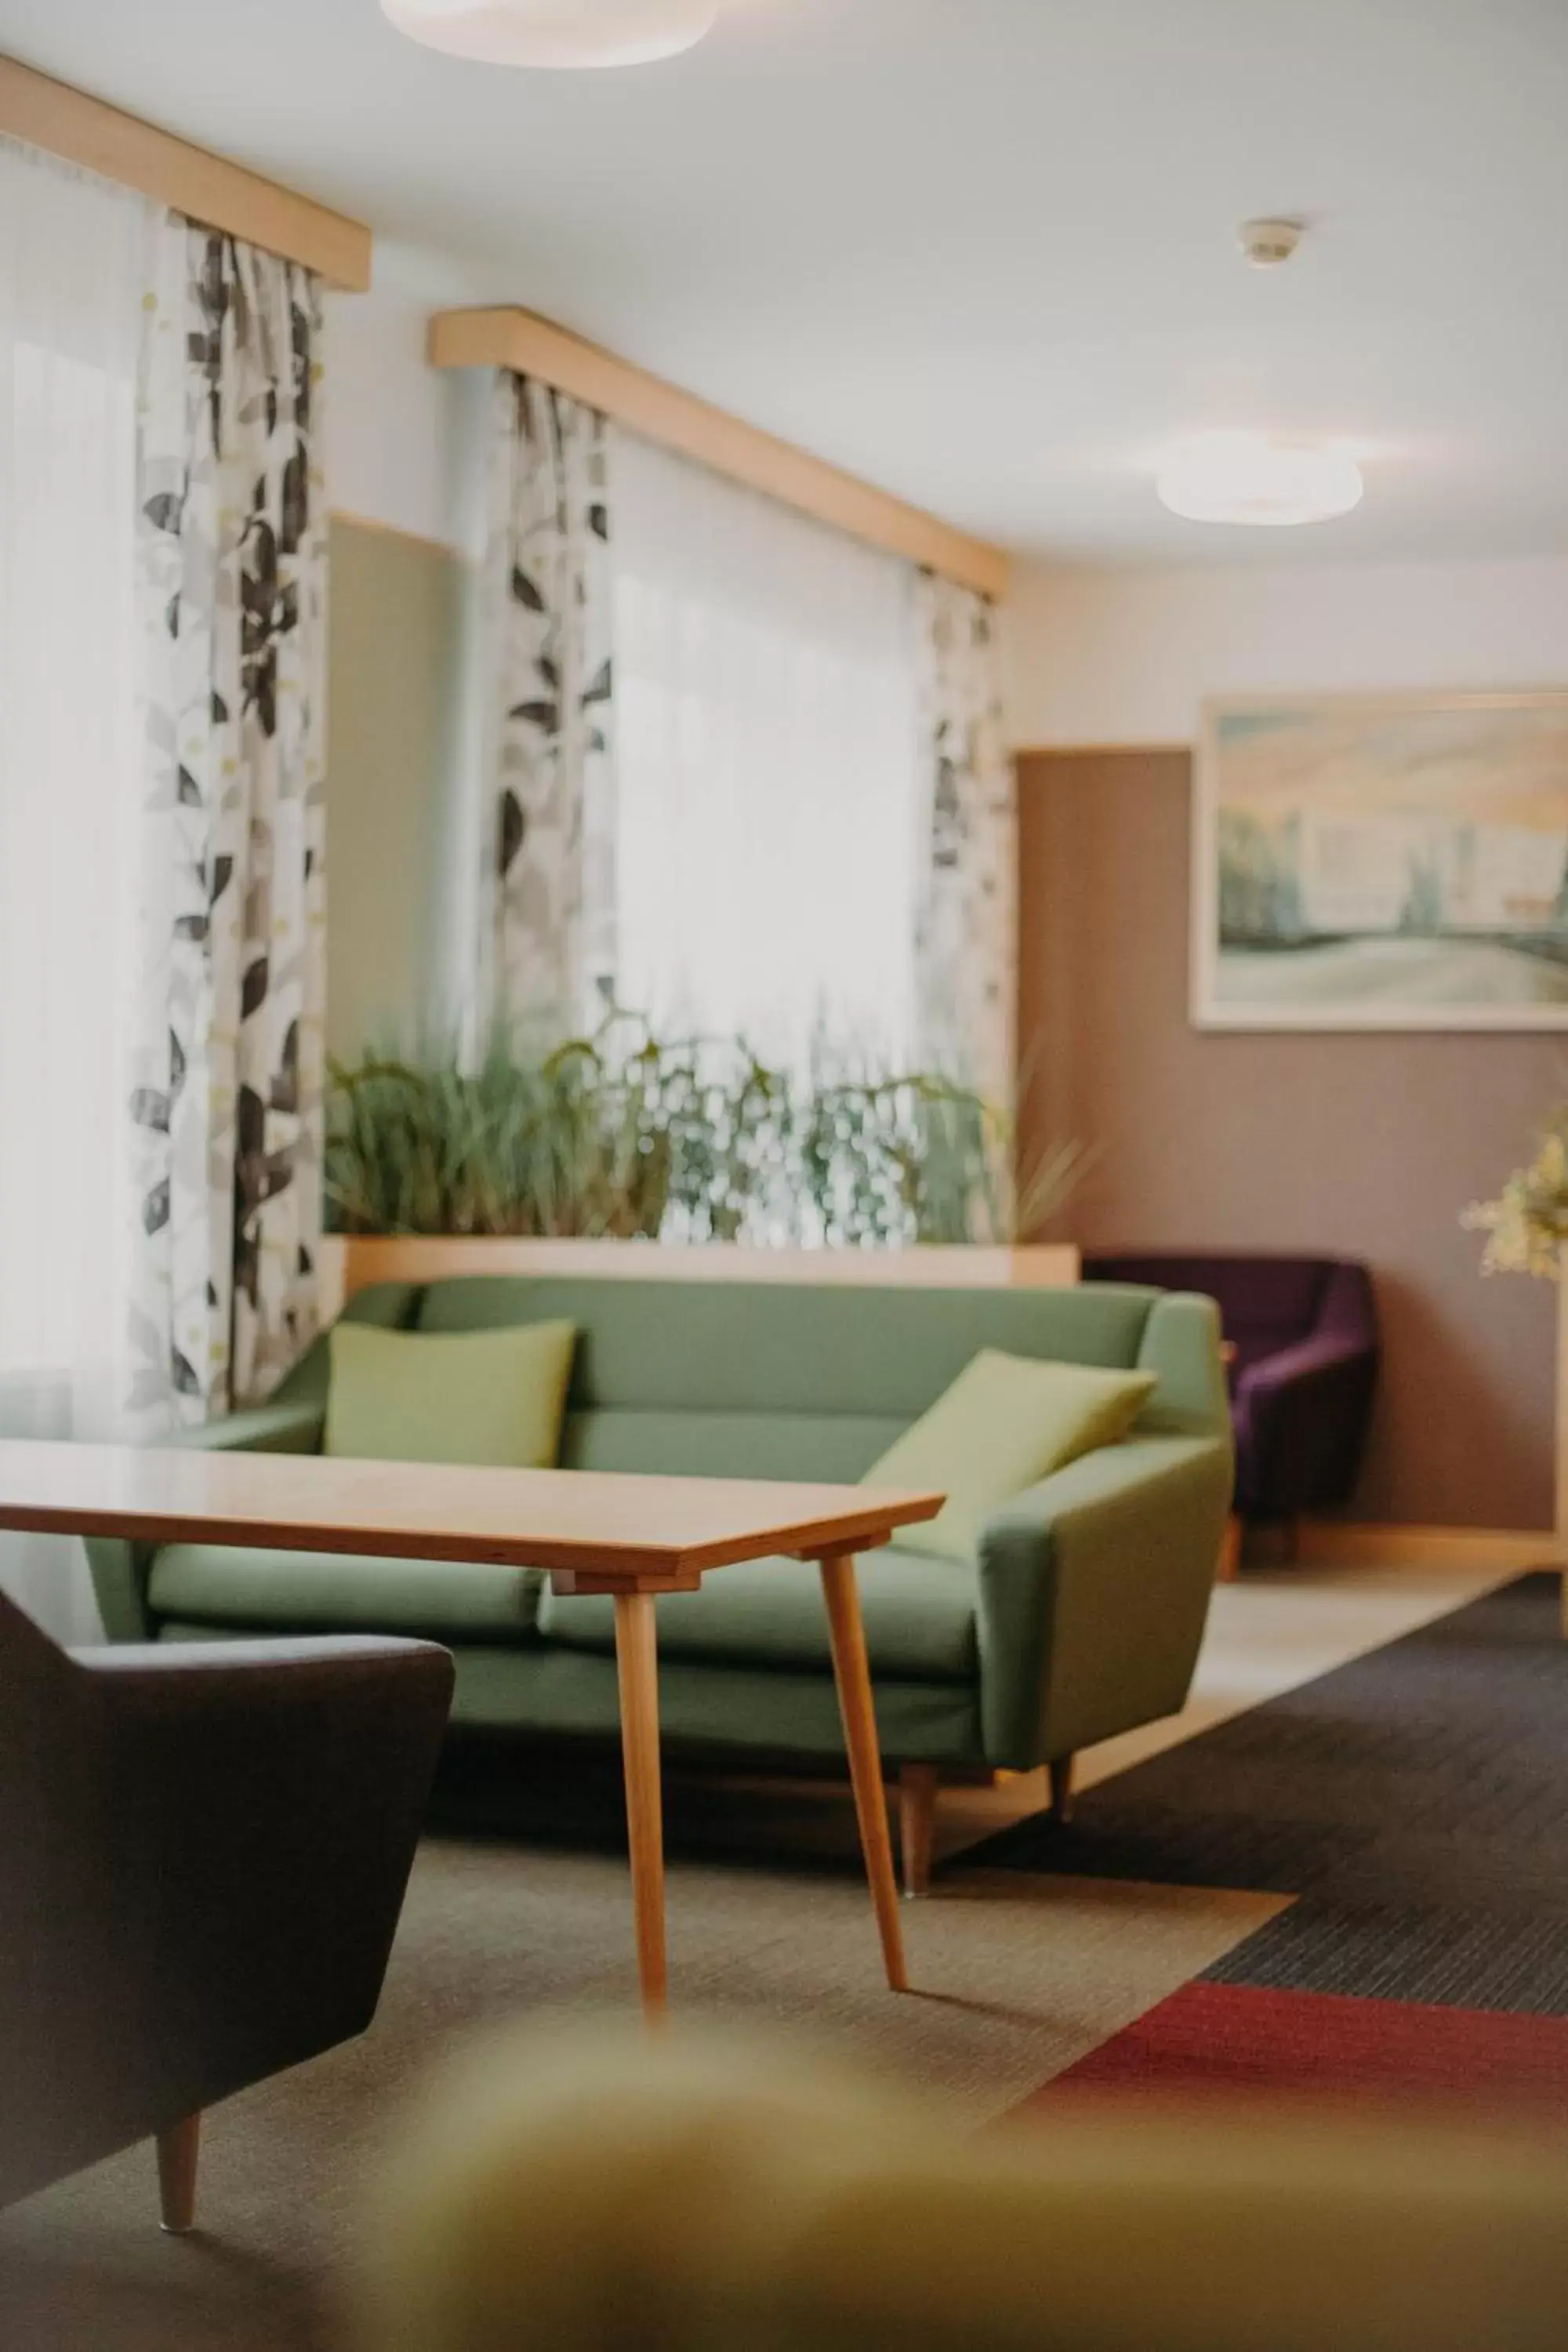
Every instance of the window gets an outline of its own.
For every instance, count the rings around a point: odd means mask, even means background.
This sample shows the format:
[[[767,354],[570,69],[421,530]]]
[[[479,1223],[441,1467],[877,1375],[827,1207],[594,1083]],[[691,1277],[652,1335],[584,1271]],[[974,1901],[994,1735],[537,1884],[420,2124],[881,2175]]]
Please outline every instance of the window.
[[[0,696],[5,789],[0,793],[0,1087],[6,1142],[0,1168],[0,1377],[104,1365],[119,1336],[105,1320],[122,1286],[115,1273],[123,1225],[111,1119],[129,1098],[123,1029],[128,991],[113,982],[126,952],[138,763],[132,658],[134,385],[128,379],[69,355],[21,341],[12,348],[11,474],[1,506],[7,589],[0,592]]]
[[[128,1016],[136,894],[131,880],[141,772],[134,656],[135,399],[146,210],[141,200],[0,140],[0,1433],[47,1436],[107,1433],[123,1395],[126,1315]],[[59,1633],[79,1633],[92,1626],[76,1545],[0,1538],[0,1577]]]
[[[614,447],[618,814],[616,822],[619,1001],[670,1032],[742,1036],[765,1058],[801,1067],[817,1036],[866,1061],[899,1063],[913,1047],[918,744],[913,576],[907,565],[624,433]]]

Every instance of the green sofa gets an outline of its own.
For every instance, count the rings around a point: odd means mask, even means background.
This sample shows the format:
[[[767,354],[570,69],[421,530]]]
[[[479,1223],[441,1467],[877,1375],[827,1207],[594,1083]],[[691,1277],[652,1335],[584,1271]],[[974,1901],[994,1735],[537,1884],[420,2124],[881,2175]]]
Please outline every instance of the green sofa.
[[[765,1285],[651,1280],[479,1277],[363,1290],[345,1310],[350,1320],[435,1333],[566,1318],[580,1330],[562,1459],[568,1468],[855,1481],[982,1348],[1156,1372],[1159,1383],[1131,1439],[1075,1462],[995,1515],[970,1566],[893,1549],[863,1558],[859,1578],[882,1748],[917,1805],[937,1776],[1053,1766],[1059,1794],[1074,1751],[1181,1708],[1197,1656],[1232,1487],[1230,1423],[1213,1304],[1197,1297],[1106,1285],[1058,1290]],[[95,1539],[89,1549],[109,1638],[175,1642],[289,1632],[377,1632],[426,1635],[449,1645],[457,1660],[455,1731],[615,1738],[619,1716],[611,1601],[554,1595],[538,1574],[511,1569]],[[811,1565],[776,1559],[713,1573],[700,1591],[658,1602],[661,1719],[667,1742],[837,1767],[844,1752],[819,1582]],[[310,1453],[321,1445],[329,1365],[321,1338],[266,1405],[188,1435],[190,1444]]]

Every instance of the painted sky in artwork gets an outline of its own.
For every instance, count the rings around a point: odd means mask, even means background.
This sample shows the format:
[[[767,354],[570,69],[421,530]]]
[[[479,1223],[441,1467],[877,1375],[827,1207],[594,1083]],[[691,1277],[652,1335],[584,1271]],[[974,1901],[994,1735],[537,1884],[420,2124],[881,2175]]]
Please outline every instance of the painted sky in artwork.
[[[1221,808],[1247,812],[1270,825],[1303,806],[1320,816],[1417,814],[1568,836],[1568,696],[1548,706],[1372,710],[1349,707],[1224,713],[1217,720],[1215,774]]]

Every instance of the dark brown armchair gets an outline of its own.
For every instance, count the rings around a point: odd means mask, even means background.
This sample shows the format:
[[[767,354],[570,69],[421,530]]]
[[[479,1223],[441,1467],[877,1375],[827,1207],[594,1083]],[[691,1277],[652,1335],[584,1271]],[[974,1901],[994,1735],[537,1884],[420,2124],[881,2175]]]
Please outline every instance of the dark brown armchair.
[[[156,2136],[165,2227],[191,2226],[198,2116],[218,2100],[363,2031],[377,2004],[448,1708],[454,1669],[445,1651],[416,1642],[354,1638],[142,1646],[65,1653],[0,1596],[0,2207],[142,2138]]]

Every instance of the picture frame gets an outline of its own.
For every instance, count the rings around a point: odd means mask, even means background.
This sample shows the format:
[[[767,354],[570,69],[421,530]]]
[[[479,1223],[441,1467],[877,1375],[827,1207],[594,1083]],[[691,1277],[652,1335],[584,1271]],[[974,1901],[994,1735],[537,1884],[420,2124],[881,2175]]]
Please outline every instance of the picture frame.
[[[1205,702],[1194,774],[1190,985],[1194,1025],[1205,1030],[1568,1031],[1568,688],[1534,690],[1218,698]]]

